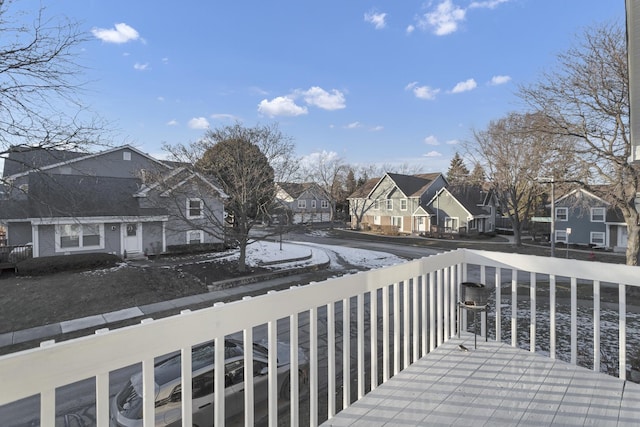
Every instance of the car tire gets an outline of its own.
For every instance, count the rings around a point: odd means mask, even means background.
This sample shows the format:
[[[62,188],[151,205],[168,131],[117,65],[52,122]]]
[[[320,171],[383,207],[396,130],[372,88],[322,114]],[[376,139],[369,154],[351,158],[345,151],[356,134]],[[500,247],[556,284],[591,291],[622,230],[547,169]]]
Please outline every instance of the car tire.
[[[279,395],[281,399],[286,399],[286,400],[290,399],[290,377],[288,374],[284,379],[280,391]],[[299,379],[298,385],[299,391],[299,395],[302,395],[304,390],[304,384],[306,383],[303,379],[305,374],[301,371],[299,371],[299,375],[298,379]]]

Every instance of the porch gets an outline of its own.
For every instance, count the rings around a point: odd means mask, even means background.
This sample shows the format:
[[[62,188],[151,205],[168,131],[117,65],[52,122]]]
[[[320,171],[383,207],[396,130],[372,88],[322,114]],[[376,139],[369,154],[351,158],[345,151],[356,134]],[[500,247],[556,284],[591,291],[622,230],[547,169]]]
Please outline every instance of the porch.
[[[15,420],[1,417],[12,404],[31,408],[42,427],[56,426],[66,414],[65,400],[80,398],[62,393],[82,382],[88,389],[81,393],[93,415],[91,422],[101,427],[110,425],[110,403],[121,386],[115,373],[128,368],[139,379],[144,427],[156,426],[155,361],[179,351],[181,384],[192,383],[192,349],[199,344],[213,340],[215,366],[224,365],[224,339],[230,335],[247,343],[265,342],[269,351],[268,379],[267,405],[258,409],[251,352],[244,355],[243,411],[239,424],[318,425],[324,422],[346,425],[364,415],[367,423],[415,423],[402,418],[411,414],[446,424],[467,421],[467,415],[494,424],[526,423],[532,415],[533,422],[562,423],[565,411],[574,420],[600,424],[623,425],[640,405],[637,385],[624,381],[631,366],[626,365],[640,346],[640,322],[634,302],[640,283],[638,267],[462,249],[392,266],[289,289],[161,319],[146,319],[139,325],[112,330],[100,329],[94,335],[60,343],[46,342],[38,348],[0,357],[0,424],[10,427]],[[490,342],[479,339],[476,351],[464,331],[472,325],[464,315],[459,325],[457,311],[461,282],[478,281],[492,289],[487,326],[477,331]],[[225,425],[225,392],[225,369],[214,370],[210,412],[217,426]],[[291,347],[290,376],[284,384],[278,381],[276,351],[283,340]],[[181,413],[183,425],[193,425],[193,402],[190,387],[183,387]],[[397,392],[401,399],[419,405],[415,410],[386,410],[381,400],[395,407],[405,403],[386,397]],[[449,390],[447,401],[432,401],[426,393]],[[458,350],[457,331],[462,330],[468,352]],[[309,361],[299,359],[299,348],[307,355]],[[302,374],[302,364],[308,364],[308,377]]]

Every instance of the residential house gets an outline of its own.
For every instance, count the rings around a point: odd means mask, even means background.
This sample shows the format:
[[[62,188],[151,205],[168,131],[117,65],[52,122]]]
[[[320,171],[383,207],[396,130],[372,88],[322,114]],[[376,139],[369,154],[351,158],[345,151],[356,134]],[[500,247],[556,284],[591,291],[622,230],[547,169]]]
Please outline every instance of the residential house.
[[[296,183],[280,182],[276,184],[276,199],[278,203],[283,210],[289,222],[296,224],[314,222],[323,222],[331,220],[332,206],[331,202],[324,191],[315,183]]]
[[[575,189],[555,200],[555,220],[554,224],[555,232],[555,242],[568,244],[611,249],[615,251],[624,252],[627,246],[627,227],[620,211],[612,206],[601,197],[584,189]]]
[[[83,153],[18,147],[11,150],[6,160],[3,175],[5,186],[0,202],[0,221],[6,227],[8,245],[33,244],[33,257],[61,255],[86,252],[104,252],[127,256],[163,253],[171,246],[198,243],[219,243],[223,241],[223,235],[209,232],[212,223],[223,224],[225,193],[210,180],[183,167],[162,162],[130,146],[126,145],[95,153]]]
[[[482,233],[495,231],[496,224],[497,200],[493,192],[479,186],[460,186],[442,187],[426,205],[426,210],[431,213],[430,222],[431,226],[437,230],[452,233],[464,232],[469,233]]]
[[[400,233],[421,233],[429,230],[429,219],[431,215],[426,209],[427,202],[432,199],[439,190],[447,185],[446,178],[440,173],[433,173],[413,175],[407,175],[392,173],[387,173],[378,180],[368,193],[364,196],[360,188],[349,197],[352,222],[357,222],[354,209],[358,206],[365,211],[358,214],[361,219],[361,223],[374,227],[395,226]]]

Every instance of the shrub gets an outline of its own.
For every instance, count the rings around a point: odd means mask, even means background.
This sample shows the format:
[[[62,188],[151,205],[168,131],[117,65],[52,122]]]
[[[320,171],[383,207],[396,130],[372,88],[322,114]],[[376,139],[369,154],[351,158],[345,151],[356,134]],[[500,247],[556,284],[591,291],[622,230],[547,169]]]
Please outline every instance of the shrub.
[[[191,244],[171,245],[167,246],[167,253],[174,255],[177,254],[192,254],[206,252],[210,252],[214,251],[217,252],[226,250],[227,246],[223,243],[200,243],[198,244]]]
[[[55,256],[32,258],[19,262],[16,267],[18,275],[28,275],[32,276],[53,274],[58,272],[69,271],[88,270],[100,268],[110,268],[122,261],[120,257],[116,255],[104,253],[85,253],[81,254],[76,254],[61,256]]]

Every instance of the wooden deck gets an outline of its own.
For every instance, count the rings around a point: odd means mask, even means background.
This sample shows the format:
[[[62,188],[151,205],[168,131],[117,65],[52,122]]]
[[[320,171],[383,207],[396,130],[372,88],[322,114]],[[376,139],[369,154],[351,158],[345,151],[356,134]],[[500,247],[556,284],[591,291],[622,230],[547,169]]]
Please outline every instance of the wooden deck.
[[[325,422],[323,426],[397,426],[437,425],[480,426],[549,426],[553,425],[574,426],[592,425],[599,426],[640,426],[640,385],[515,348],[503,343],[478,341],[478,347],[474,351],[473,334],[460,338],[451,340],[397,375],[333,418]],[[459,344],[463,344],[469,351],[460,350]]]

